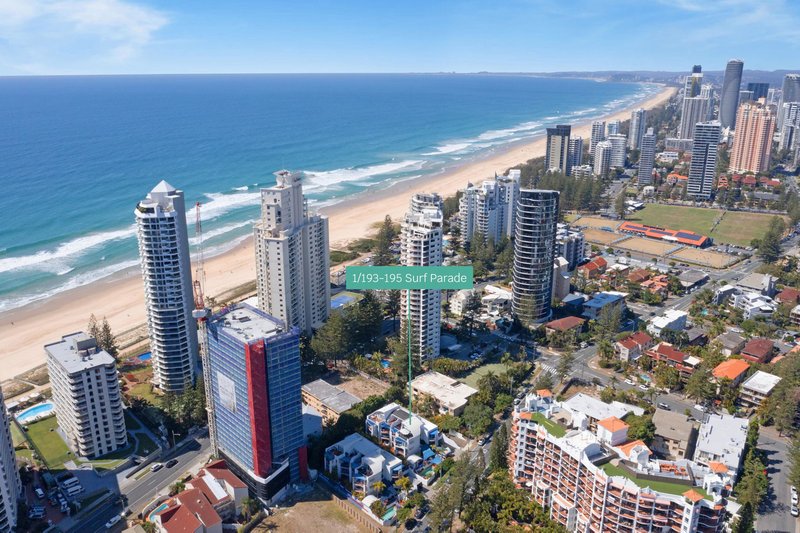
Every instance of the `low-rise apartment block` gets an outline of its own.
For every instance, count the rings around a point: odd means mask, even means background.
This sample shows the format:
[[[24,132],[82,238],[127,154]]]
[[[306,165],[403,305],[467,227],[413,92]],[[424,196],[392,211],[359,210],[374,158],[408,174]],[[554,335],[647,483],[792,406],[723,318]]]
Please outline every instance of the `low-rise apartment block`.
[[[650,322],[646,328],[651,335],[660,336],[664,330],[676,331],[682,331],[686,326],[688,315],[686,312],[673,309],[669,309],[661,316],[654,317]]]
[[[652,446],[653,451],[665,459],[672,460],[690,459],[693,454],[697,436],[697,429],[693,422],[684,414],[657,408],[654,413],[653,420],[656,430]]]
[[[413,455],[418,455],[422,453],[423,444],[429,447],[440,445],[442,438],[437,426],[424,418],[410,412],[396,403],[390,403],[367,416],[365,426],[366,433],[401,458],[406,459]]]
[[[681,380],[687,380],[695,370],[702,360],[696,357],[683,352],[674,347],[671,343],[661,342],[644,353],[653,360],[654,364],[661,362],[676,369],[680,374]]]
[[[434,400],[440,413],[458,416],[462,413],[470,397],[476,394],[478,390],[450,377],[435,371],[429,371],[412,379],[411,386],[414,397],[428,396]]]
[[[301,390],[303,402],[312,407],[323,416],[324,421],[326,425],[330,425],[335,424],[341,414],[362,401],[355,396],[337,387],[332,385],[321,379],[319,379],[303,385]]]
[[[359,434],[351,434],[339,442],[329,447],[325,450],[324,462],[325,470],[331,476],[342,481],[350,486],[353,492],[359,492],[365,495],[369,495],[375,491],[374,486],[379,480],[388,486],[403,476],[404,469],[403,462],[368,439]]]
[[[651,336],[644,332],[637,332],[625,338],[615,342],[615,350],[621,361],[628,362],[633,362],[639,359],[643,353],[653,345],[653,340]]]
[[[743,406],[756,408],[760,406],[763,401],[771,395],[774,389],[782,379],[772,374],[765,372],[759,370],[742,383],[738,400]]]
[[[710,467],[712,463],[720,463],[726,466],[730,474],[735,477],[741,467],[748,428],[748,420],[727,415],[708,414],[700,427],[698,439],[693,460],[697,463]]]
[[[68,444],[76,455],[84,457],[98,457],[126,447],[128,443],[115,359],[110,354],[98,348],[96,340],[82,332],[65,335],[61,341],[45,346],[49,374],[52,387],[53,401],[58,422],[66,437]]]

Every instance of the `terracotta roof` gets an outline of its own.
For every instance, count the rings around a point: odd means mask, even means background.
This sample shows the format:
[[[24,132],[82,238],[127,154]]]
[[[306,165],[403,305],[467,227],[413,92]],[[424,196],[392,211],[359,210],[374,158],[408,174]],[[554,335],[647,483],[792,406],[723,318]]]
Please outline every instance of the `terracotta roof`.
[[[175,505],[166,509],[159,514],[163,530],[167,533],[177,533],[194,532],[203,527],[203,525],[199,519],[193,515],[191,511],[186,507],[182,505]]]
[[[636,269],[628,275],[628,280],[634,283],[640,283],[650,278],[651,274],[648,270],[642,269]]]
[[[587,271],[592,271],[600,269],[606,269],[608,262],[602,257],[597,257],[591,261],[579,267],[579,269]]]
[[[723,474],[728,472],[728,468],[725,464],[718,462],[711,461],[707,464],[712,472],[717,473]]]
[[[713,371],[713,376],[718,379],[726,378],[734,381],[749,370],[750,366],[746,361],[739,359],[729,359],[716,366]]]
[[[206,498],[202,491],[198,489],[188,489],[178,494],[175,498],[181,505],[186,507],[191,513],[199,519],[206,528],[210,527],[216,524],[221,524],[221,519],[217,513]]]
[[[773,342],[771,340],[764,338],[754,338],[747,342],[741,352],[742,356],[747,358],[756,360],[759,362],[764,362],[772,353],[774,346]]]
[[[668,343],[660,342],[660,343],[647,352],[655,353],[658,356],[680,363],[683,363],[687,355]]]
[[[519,417],[524,420],[531,420],[533,419],[533,415],[534,414],[529,411],[522,411],[519,413]]]
[[[629,350],[634,349],[638,344],[632,337],[628,337],[617,342],[624,347]]]
[[[780,293],[776,295],[775,299],[783,303],[787,303],[796,304],[800,301],[800,290],[790,287],[785,287]]]
[[[545,326],[547,328],[562,332],[584,325],[585,320],[581,318],[572,316],[568,316],[563,318],[546,323]]]
[[[602,420],[598,421],[598,424],[613,433],[620,430],[629,428],[629,425],[620,419],[615,416],[611,416]]]
[[[547,397],[552,397],[553,395],[551,391],[547,389],[538,389],[537,391],[536,389],[536,394],[540,397],[544,398]]]
[[[700,501],[704,499],[704,497],[696,491],[692,489],[689,490],[683,493],[683,496],[694,503],[698,503]]]
[[[634,447],[643,446],[647,449],[647,445],[641,440],[635,440],[623,444],[618,447],[623,453],[627,458]]]
[[[627,338],[635,340],[638,344],[643,345],[652,342],[652,338],[649,334],[639,331]]]
[[[230,499],[226,492],[224,498],[218,498],[209,484],[210,483],[216,483],[209,474],[204,475],[201,473],[198,477],[190,481],[189,485],[193,488],[200,490],[209,502],[214,506],[226,499]]]
[[[218,460],[207,465],[204,469],[216,479],[225,481],[225,483],[236,489],[246,489],[247,487],[245,483],[229,470],[224,460]]]

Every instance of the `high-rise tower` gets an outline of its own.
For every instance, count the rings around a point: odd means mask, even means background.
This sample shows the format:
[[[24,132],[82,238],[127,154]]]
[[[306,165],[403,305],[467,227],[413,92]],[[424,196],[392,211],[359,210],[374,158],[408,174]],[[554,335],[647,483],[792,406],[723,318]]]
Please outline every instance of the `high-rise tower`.
[[[193,383],[197,364],[198,345],[196,324],[191,314],[194,308],[190,258],[183,191],[177,190],[165,181],[161,181],[134,210],[136,220],[139,251],[144,284],[147,321],[153,365],[153,384],[163,390],[170,392],[178,392]]]
[[[558,125],[552,128],[547,128],[547,141],[545,161],[545,171],[557,171],[566,175],[570,174],[569,146],[571,130],[571,125]]]
[[[512,295],[512,311],[517,318],[527,324],[545,322],[551,316],[551,299],[553,268],[555,256],[559,195],[557,191],[529,189],[521,189],[518,203],[514,255]]]
[[[653,171],[655,158],[656,138],[652,128],[648,128],[647,132],[643,135],[642,139],[639,162],[638,179],[638,183],[639,187],[650,185],[653,183],[652,175]]]
[[[277,183],[273,187],[261,189],[261,219],[254,226],[258,304],[259,308],[290,326],[296,326],[306,334],[321,326],[329,316],[330,302],[328,218],[310,211],[302,191],[302,174],[283,170],[275,173]]]
[[[631,114],[629,135],[628,142],[629,149],[640,149],[641,147],[642,138],[645,132],[646,120],[646,110],[641,108],[634,110]]]
[[[743,68],[743,61],[736,59],[728,61],[725,71],[720,99],[719,118],[722,128],[736,129],[736,118]]]
[[[594,163],[595,148],[598,143],[604,141],[606,137],[605,136],[606,125],[604,121],[596,121],[592,123],[589,153],[590,157]]]
[[[707,200],[711,195],[716,169],[717,154],[721,131],[720,121],[698,122],[695,126],[693,148],[687,187],[688,194],[699,200]]]
[[[745,102],[739,108],[736,121],[737,126],[731,152],[729,170],[733,172],[751,172],[756,173],[768,171],[769,166],[772,140],[775,129],[775,117],[770,108],[755,102]]]

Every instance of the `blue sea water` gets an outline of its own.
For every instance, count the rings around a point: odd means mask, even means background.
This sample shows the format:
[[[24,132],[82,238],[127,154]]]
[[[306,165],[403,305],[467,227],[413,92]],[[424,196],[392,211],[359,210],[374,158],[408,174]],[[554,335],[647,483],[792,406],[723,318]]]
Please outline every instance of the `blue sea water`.
[[[259,214],[259,187],[274,184],[273,172],[282,168],[306,171],[305,190],[314,206],[329,205],[366,189],[434,173],[518,141],[541,135],[547,125],[582,121],[607,114],[657,92],[659,86],[520,76],[474,75],[221,75],[217,76],[139,76],[0,78],[0,246],[0,311],[6,311],[135,266],[138,260],[132,213],[135,204],[162,178],[186,192],[187,205],[202,202],[205,243],[210,253],[226,249],[251,233],[251,221]]]

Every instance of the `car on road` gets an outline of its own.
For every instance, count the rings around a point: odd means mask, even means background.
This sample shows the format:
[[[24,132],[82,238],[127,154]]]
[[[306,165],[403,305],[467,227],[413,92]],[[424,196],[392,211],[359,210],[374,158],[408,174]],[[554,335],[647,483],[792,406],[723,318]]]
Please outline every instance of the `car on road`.
[[[706,411],[706,407],[702,406],[704,405],[697,404],[693,406],[694,409],[703,413],[707,412]]]
[[[150,470],[152,472],[156,472],[162,468],[163,468],[164,465],[161,463],[153,463],[155,464],[151,465]]]
[[[792,516],[796,517],[800,516],[800,510],[798,510],[798,506],[796,504],[792,504],[791,509],[790,511]]]
[[[632,379],[628,378],[624,380],[624,383],[632,386],[635,385],[634,381]]]
[[[478,446],[483,446],[485,443],[486,442],[484,437],[480,437],[477,442]]]
[[[121,516],[117,515],[113,517],[110,520],[104,524],[106,529],[110,529],[115,525],[122,519]]]
[[[35,487],[34,490],[35,494],[38,499],[44,499],[45,495],[44,491],[39,487]]]
[[[171,468],[178,464],[178,459],[174,459],[174,458],[166,462],[165,466],[168,468]]]
[[[641,384],[637,387],[640,389],[644,391],[648,391],[649,389],[649,387],[645,384]]]
[[[663,402],[659,402],[658,405],[659,408],[663,410],[671,410],[670,406],[667,404]]]
[[[798,496],[797,492],[793,492],[791,495],[791,501],[792,505],[798,505]]]

